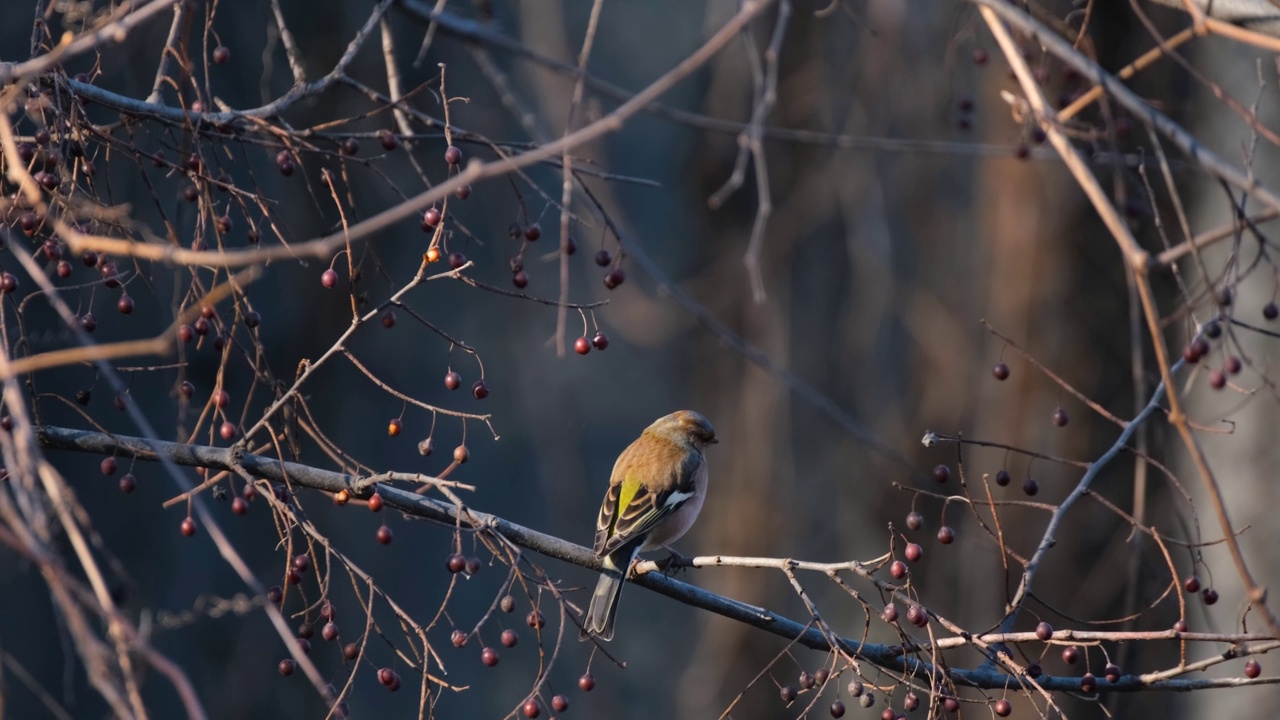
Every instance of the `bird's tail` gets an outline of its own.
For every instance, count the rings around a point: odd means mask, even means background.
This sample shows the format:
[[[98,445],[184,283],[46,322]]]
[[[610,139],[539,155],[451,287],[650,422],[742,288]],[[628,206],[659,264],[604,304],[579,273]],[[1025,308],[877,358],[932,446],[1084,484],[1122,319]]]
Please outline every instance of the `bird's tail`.
[[[609,641],[613,638],[615,617],[626,573],[638,550],[638,545],[616,551],[603,559],[603,568],[584,619],[581,640],[593,635],[603,641]]]

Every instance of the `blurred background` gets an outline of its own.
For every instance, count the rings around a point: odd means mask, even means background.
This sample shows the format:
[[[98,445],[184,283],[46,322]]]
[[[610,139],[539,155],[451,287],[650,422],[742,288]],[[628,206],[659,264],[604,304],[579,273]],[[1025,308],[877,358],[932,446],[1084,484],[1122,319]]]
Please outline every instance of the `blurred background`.
[[[555,308],[441,280],[404,298],[419,314],[478,351],[492,395],[480,402],[467,393],[479,366],[402,313],[393,329],[371,322],[347,346],[389,386],[433,405],[492,414],[497,440],[478,422],[465,429],[471,460],[452,477],[477,486],[472,506],[586,546],[615,456],[655,418],[682,407],[706,413],[723,441],[709,451],[712,486],[702,519],[678,547],[686,555],[718,554],[837,561],[880,557],[913,507],[925,516],[913,578],[925,605],[975,632],[998,624],[1017,577],[966,509],[909,491],[957,492],[928,478],[937,463],[956,469],[956,446],[922,447],[926,429],[1088,462],[1112,444],[1120,430],[1078,402],[980,324],[983,318],[1074,387],[1120,417],[1132,417],[1157,382],[1145,326],[1136,390],[1131,293],[1117,247],[1051,149],[1013,119],[999,92],[1016,88],[978,13],[965,3],[875,0],[794,4],[779,58],[777,98],[768,126],[843,136],[843,143],[765,140],[771,203],[761,262],[766,300],[755,302],[743,260],[759,201],[753,175],[716,211],[707,202],[734,170],[738,138],[649,111],[574,156],[625,179],[587,181],[627,240],[626,283],[609,292],[592,255],[619,248],[595,209],[575,198],[569,299],[610,302],[593,315],[611,342],[606,352],[557,354]],[[158,466],[137,464],[138,492],[125,496],[96,470],[100,458],[50,452],[120,567],[115,585],[126,609],[191,676],[212,717],[323,717],[325,707],[303,676],[279,677],[282,642],[203,532],[188,540],[177,532],[183,509],[159,507],[177,492]],[[786,709],[776,689],[830,659],[786,646],[781,639],[633,587],[626,591],[611,652],[626,669],[596,655],[593,693],[575,688],[591,654],[569,627],[543,692],[570,696],[569,717],[717,717],[755,680],[729,714],[736,718],[799,717],[813,693]],[[464,537],[464,553],[481,555],[485,568],[446,597],[452,530],[392,515],[382,518],[305,491],[298,497],[310,520],[420,624],[446,609],[429,635],[456,690],[432,698],[434,717],[503,717],[525,702],[543,655],[522,620],[530,602],[519,594],[516,614],[496,614],[464,649],[448,645],[452,628],[472,629],[498,596],[508,570]],[[560,62],[577,62],[591,2],[457,2],[441,3],[454,21],[440,25],[418,70],[412,65],[427,28],[412,11],[389,10],[404,88],[437,87],[438,62],[447,64],[452,124],[481,137],[518,143],[559,138],[571,105],[573,78],[484,38],[488,32]],[[1058,628],[1167,630],[1179,615],[1171,595],[1149,610],[1171,582],[1160,550],[1109,509],[1085,499],[1068,516],[1020,628],[1044,618]],[[1238,330],[1239,353],[1249,361],[1234,390],[1211,392],[1200,373],[1181,376],[1195,422],[1234,433],[1201,435],[1259,583],[1276,584],[1275,391],[1267,374],[1273,341]],[[231,141],[210,156],[238,183],[267,197],[287,239],[302,242],[340,227],[319,168],[346,169],[354,222],[425,189],[403,150],[387,154],[366,138],[357,161],[315,156],[290,179],[276,172],[273,149]],[[416,442],[432,432],[431,416],[385,393],[340,358],[323,368],[305,390],[314,419],[336,446],[379,470],[440,472],[463,435],[462,423],[441,416],[433,432],[437,454],[421,458]],[[4,710],[17,719],[49,714],[14,663],[77,717],[103,716],[106,706],[87,683],[38,573],[0,552]],[[520,178],[486,181],[449,209],[460,230],[448,242],[475,262],[473,278],[510,289],[511,222],[540,221],[544,238],[525,253],[530,295],[558,298],[560,168],[541,164]],[[737,2],[605,2],[588,71],[634,93],[688,56],[737,11]],[[246,294],[261,315],[262,363],[287,387],[302,360],[319,358],[350,325],[351,311],[344,257],[339,289],[321,288],[322,263],[274,262]],[[292,81],[267,3],[219,4],[211,25],[233,61],[196,70],[231,108],[256,107],[286,92]],[[1266,183],[1277,151],[1176,62],[1161,61],[1130,84],[1231,163],[1251,153],[1253,172]],[[1122,135],[1118,163],[1096,106],[1079,118],[1101,180],[1118,197],[1145,248],[1159,250],[1158,216],[1175,244],[1182,238],[1157,166],[1147,167],[1158,201],[1151,204],[1136,164],[1153,153],[1140,122]],[[179,180],[114,148],[99,148],[99,197],[163,236],[165,220],[185,237],[201,226]],[[1157,418],[1141,440],[1193,497],[1195,513],[1165,474],[1150,469],[1141,497],[1148,523],[1179,539],[1222,537],[1180,445]],[[67,291],[68,303],[97,315],[99,342],[150,336],[172,321],[190,272],[142,264],[131,317],[114,312],[115,294],[87,286]],[[738,40],[661,98],[663,108],[745,123],[755,103],[749,49]],[[180,405],[174,388],[185,377],[202,403],[214,385],[220,357],[207,344],[181,351],[186,369],[128,373],[130,393],[167,440],[190,437],[200,407]],[[1193,67],[1269,124],[1276,116],[1276,67],[1263,52],[1210,37],[1183,49]],[[311,78],[328,72],[369,14],[369,3],[280,0]],[[147,97],[169,26],[164,13],[98,56],[67,64],[67,75],[98,70],[94,84],[133,99]],[[1280,691],[1254,688],[1189,694],[1137,693],[1102,698],[1116,716],[1189,718],[1278,707]],[[33,390],[66,397],[97,389],[85,408],[42,397],[43,422],[138,434],[88,366],[40,374]],[[360,294],[379,304],[411,278],[429,239],[411,220],[357,249]],[[1063,500],[1082,471],[996,448],[965,448],[969,487],[1005,468],[1015,480],[995,496],[1018,501],[1029,476],[1046,504]],[[1222,596],[1212,608],[1187,595],[1192,630],[1240,631],[1242,586],[1221,543],[1206,548],[1199,570],[1185,548],[1173,553],[1180,575],[1196,572]],[[686,572],[687,582],[807,622],[808,614],[781,572],[720,568]],[[1114,71],[1155,44],[1126,3],[1094,3],[1082,47]],[[418,707],[417,679],[399,663],[407,687],[394,695],[377,685],[373,668],[398,664],[388,644],[374,638],[349,696],[352,717],[411,717]],[[361,115],[327,134],[392,129],[392,119],[354,90],[339,86],[285,114],[294,129]],[[218,502],[221,525],[266,584],[277,584],[287,561],[265,506],[238,518]],[[1173,171],[1194,233],[1228,223],[1233,210],[1218,184],[1178,156]],[[1234,312],[1256,325],[1277,284],[1270,263],[1239,260]],[[801,577],[825,619],[846,636],[861,636],[865,611],[822,576]],[[266,398],[242,359],[225,368],[232,414],[251,426]],[[1014,506],[1000,514],[1008,547],[1027,556],[1043,533],[1047,512]],[[1104,647],[1127,673],[1176,666],[1175,642]],[[1093,484],[1111,503],[1134,513],[1135,461],[1124,453]],[[361,630],[366,588],[336,573],[331,591],[345,639]],[[1154,273],[1175,352],[1193,326],[1171,272]],[[1027,40],[1026,52],[1052,99],[1086,86]],[[23,328],[32,352],[72,342],[50,314],[33,302]],[[142,121],[117,134],[149,150],[190,146],[180,132]],[[533,555],[573,601],[585,604],[594,574]],[[29,46],[31,4],[7,2],[2,47]],[[376,40],[359,53],[348,74],[385,92],[384,60]],[[444,138],[421,140],[412,151],[433,183],[445,179]],[[315,638],[311,658],[337,687],[348,679],[337,647]],[[182,711],[166,681],[151,676],[143,689],[156,718]],[[576,126],[611,111],[618,99],[588,88]],[[1141,3],[1166,36],[1188,25],[1185,14]],[[820,717],[837,696],[852,707],[844,678],[829,685],[809,714]],[[407,642],[382,602],[374,617],[398,649]],[[1230,242],[1204,255],[1214,278],[1232,263]],[[1061,663],[1056,647],[1035,661],[1052,674],[1084,672]],[[751,26],[757,49],[769,44],[776,12]],[[1071,716],[1102,716],[1098,705],[1061,697]],[[413,101],[418,110],[441,118],[439,100],[425,89]],[[449,366],[462,374],[464,390],[449,393],[440,382]],[[1189,264],[1180,270],[1193,293],[1203,293],[1204,278]],[[335,468],[312,444],[304,443],[303,462]],[[754,364],[745,343],[796,380]],[[1075,4],[1049,2],[1043,14],[1061,21]],[[480,664],[482,644],[502,651],[497,668]],[[496,644],[504,626],[522,633],[515,649]],[[955,652],[952,667],[977,667],[980,655]],[[932,539],[942,523],[958,533],[949,547]],[[389,547],[373,540],[383,520],[396,534]],[[873,617],[869,640],[897,640]],[[484,143],[466,142],[467,156],[494,157]],[[204,424],[193,441],[226,446]],[[1003,358],[1012,376],[998,383],[990,368]],[[111,123],[117,114],[91,107],[92,120]],[[230,244],[243,245],[247,223],[237,222]],[[389,438],[386,423],[400,416],[405,432]],[[1060,429],[1050,419],[1059,406],[1072,420]],[[1095,674],[1107,661],[1097,648],[1088,660]],[[1215,310],[1204,301],[1192,308],[1201,322]],[[1192,646],[1192,660],[1225,648]],[[1240,661],[1212,672],[1239,676]],[[569,344],[582,321],[569,313]],[[1016,696],[1017,715],[1035,711]]]

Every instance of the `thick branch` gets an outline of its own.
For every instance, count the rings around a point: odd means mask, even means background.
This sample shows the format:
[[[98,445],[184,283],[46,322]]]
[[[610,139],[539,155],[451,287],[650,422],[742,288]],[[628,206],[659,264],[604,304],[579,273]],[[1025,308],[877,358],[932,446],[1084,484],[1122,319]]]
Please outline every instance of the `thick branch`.
[[[352,491],[361,486],[355,476],[246,453],[237,448],[222,448],[167,442],[56,427],[42,427],[36,432],[43,447],[156,461],[162,457],[177,464],[226,470],[240,468],[261,479],[329,492],[347,490],[356,496],[371,493]],[[550,557],[596,571],[601,563],[590,549],[509,521],[497,516],[465,508],[381,484],[376,490],[388,505],[409,515],[460,527],[497,533],[514,544]],[[821,652],[832,650],[832,644],[818,629],[759,607],[752,606],[652,571],[632,577],[631,582],[696,608],[708,610]],[[905,654],[901,646],[865,643],[850,638],[835,637],[841,650],[877,665],[900,672],[929,676],[935,671],[944,672],[958,685],[1001,690],[1009,685],[1009,675],[990,668],[945,670]],[[1098,678],[1098,692],[1130,692],[1146,690],[1191,690],[1257,684],[1280,683],[1280,677],[1189,680],[1168,679],[1148,681],[1136,676],[1124,676],[1114,683]],[[1043,676],[1033,681],[1047,691],[1079,691],[1080,678]],[[972,644],[971,638],[959,636],[939,642]],[[905,652],[915,652],[926,646],[908,647]]]

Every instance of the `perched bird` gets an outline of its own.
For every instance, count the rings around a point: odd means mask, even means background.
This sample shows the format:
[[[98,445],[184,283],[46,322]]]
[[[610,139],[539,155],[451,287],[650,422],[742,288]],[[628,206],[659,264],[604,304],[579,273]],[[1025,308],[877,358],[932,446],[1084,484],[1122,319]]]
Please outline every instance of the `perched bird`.
[[[608,489],[599,512],[594,548],[595,555],[603,559],[603,569],[584,619],[582,637],[593,635],[603,640],[612,640],[616,610],[625,577],[637,553],[666,546],[683,536],[695,520],[705,499],[709,469],[703,451],[706,446],[718,442],[713,426],[704,416],[694,411],[682,410],[660,418],[643,431],[640,437],[622,452],[615,463]]]

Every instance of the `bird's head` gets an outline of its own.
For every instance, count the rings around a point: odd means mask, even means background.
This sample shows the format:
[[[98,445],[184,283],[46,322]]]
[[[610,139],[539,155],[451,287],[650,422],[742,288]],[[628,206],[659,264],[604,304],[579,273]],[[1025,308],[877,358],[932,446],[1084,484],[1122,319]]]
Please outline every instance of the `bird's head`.
[[[718,443],[714,428],[707,418],[698,412],[687,410],[681,410],[660,418],[651,425],[648,431],[675,441],[690,444],[700,452],[706,445]]]

